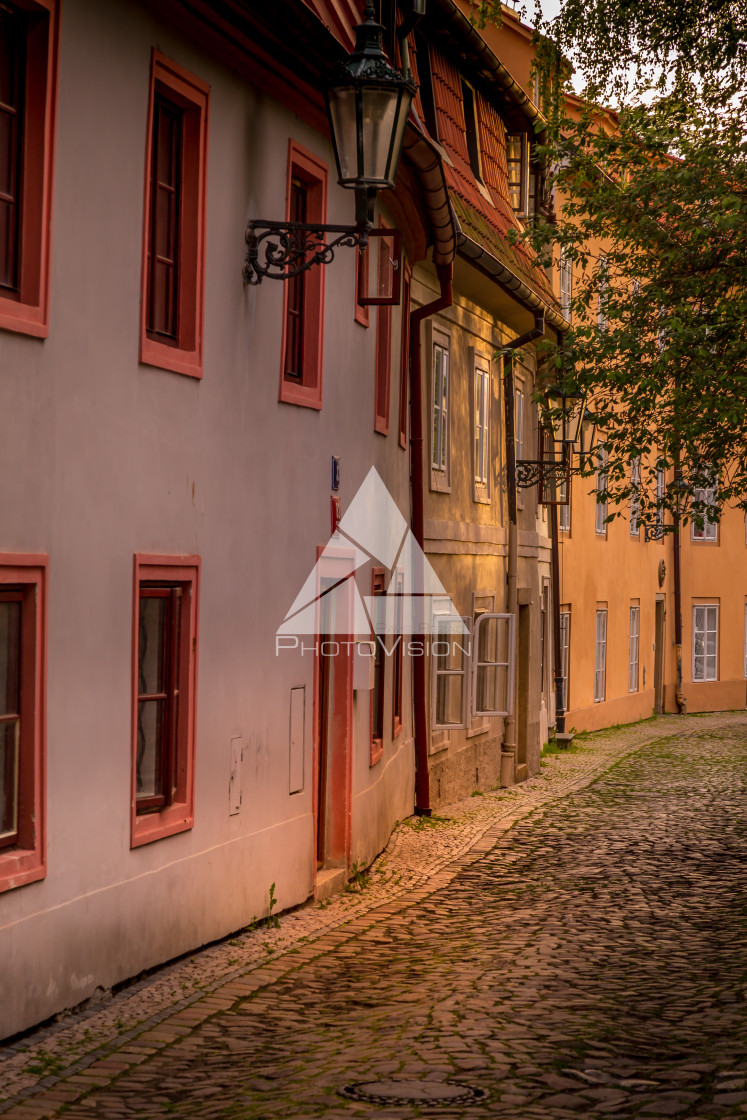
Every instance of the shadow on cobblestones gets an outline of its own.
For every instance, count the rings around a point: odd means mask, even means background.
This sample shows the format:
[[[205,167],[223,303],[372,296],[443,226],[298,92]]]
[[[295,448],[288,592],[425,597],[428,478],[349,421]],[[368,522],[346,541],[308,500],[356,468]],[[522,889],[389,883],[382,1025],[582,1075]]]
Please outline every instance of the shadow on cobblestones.
[[[298,967],[228,1007],[161,1051],[102,1088],[70,1105],[64,1114],[74,1120],[115,1120],[120,1117],[270,1120],[274,1118],[487,1118],[642,1117],[720,1118],[747,1115],[747,726],[742,718],[718,730],[661,739],[624,758],[593,784],[520,821],[446,884],[403,908],[371,912],[368,925],[317,959],[298,958]]]

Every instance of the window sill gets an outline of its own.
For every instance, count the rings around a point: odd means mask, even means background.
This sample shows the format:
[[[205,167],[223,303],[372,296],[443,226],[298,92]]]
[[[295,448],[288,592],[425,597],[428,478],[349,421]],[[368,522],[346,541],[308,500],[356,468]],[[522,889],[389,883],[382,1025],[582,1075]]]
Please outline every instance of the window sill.
[[[36,304],[25,303],[9,298],[0,296],[0,328],[38,338],[46,338],[50,334],[47,321],[46,308]]]
[[[489,505],[491,501],[488,487],[479,483],[475,483],[473,491],[473,503]]]
[[[141,816],[134,815],[132,826],[131,848],[135,848],[181,832],[190,830],[194,824],[194,813],[187,803],[177,803],[160,812],[148,813]]]
[[[322,406],[321,391],[316,387],[310,387],[296,384],[287,380],[283,379],[280,386],[279,402],[317,410],[321,410]]]
[[[36,849],[19,849],[15,848],[0,854],[0,893],[46,878],[46,863],[42,852]]]
[[[447,478],[444,472],[432,470],[431,473],[430,490],[441,493],[451,493],[451,487]]]
[[[369,767],[372,767],[378,763],[383,757],[383,740],[376,739],[371,742],[370,750]]]
[[[146,337],[141,340],[140,363],[146,365],[189,376],[199,379],[203,377],[202,356],[199,350],[189,351],[161,343]]]
[[[481,736],[489,733],[490,729],[489,723],[485,723],[485,724],[466,730],[466,738],[469,739]]]

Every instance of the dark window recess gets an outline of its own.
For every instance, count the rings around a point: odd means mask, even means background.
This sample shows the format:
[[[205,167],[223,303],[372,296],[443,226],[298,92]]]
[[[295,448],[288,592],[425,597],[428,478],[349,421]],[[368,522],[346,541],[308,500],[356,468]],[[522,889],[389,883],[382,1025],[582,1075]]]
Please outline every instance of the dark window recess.
[[[482,175],[480,159],[480,152],[475,95],[473,89],[466,83],[461,81],[465,122],[465,132],[470,166],[476,178],[482,182]]]
[[[385,629],[383,624],[386,600],[382,598],[381,609],[375,609],[374,614],[375,628],[373,638],[375,644],[374,681],[372,695],[372,741],[377,742],[383,741],[384,709],[384,674],[385,666],[380,635]],[[384,572],[375,572],[373,580],[373,594],[375,599],[386,595]]]
[[[23,132],[23,93],[27,30],[21,15],[0,7],[0,288],[18,291],[20,225],[22,216],[20,211]]]
[[[154,101],[151,177],[151,209],[150,214],[147,316],[147,332],[162,341],[171,340],[176,342],[178,334],[179,237],[182,202],[182,150],[184,113],[182,109],[157,94]]]
[[[430,52],[428,41],[422,33],[415,31],[416,62],[419,84],[419,93],[425,125],[432,139],[438,140],[438,131]]]
[[[182,589],[178,587],[141,585],[139,601],[136,790],[138,813],[158,810],[172,803],[177,782],[176,768],[180,722],[180,664]]]
[[[303,273],[288,280],[285,351],[284,362],[284,378],[301,383],[303,374],[303,330],[307,274]],[[307,222],[308,206],[308,191],[307,184],[295,176],[291,181],[290,204],[290,221],[303,223]]]
[[[0,849],[14,846],[18,843],[19,821],[19,804],[21,796],[21,656],[21,623],[23,591],[5,587],[0,593]]]
[[[521,134],[506,134],[506,146],[509,198],[514,211],[518,213],[524,213],[526,184],[525,175],[525,136]]]

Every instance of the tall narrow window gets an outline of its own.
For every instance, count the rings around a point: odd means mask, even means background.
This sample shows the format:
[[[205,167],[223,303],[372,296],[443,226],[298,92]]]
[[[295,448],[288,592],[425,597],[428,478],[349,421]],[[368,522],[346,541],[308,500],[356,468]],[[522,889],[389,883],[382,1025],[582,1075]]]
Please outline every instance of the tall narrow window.
[[[416,53],[416,64],[419,83],[419,96],[424,118],[424,122],[430,136],[434,140],[439,140],[429,45],[427,40],[421,32],[416,30],[414,34]]]
[[[395,739],[402,730],[403,718],[403,645],[405,640],[403,620],[404,604],[404,575],[401,571],[395,573],[394,579],[395,587],[395,621],[393,641],[394,649],[392,658],[393,666],[393,685],[392,689],[393,723],[392,734]]]
[[[607,532],[607,503],[606,499],[599,500],[601,495],[606,491],[607,483],[607,451],[604,445],[599,445],[597,452],[596,490],[597,498],[595,509],[595,531],[597,535],[606,536]]]
[[[517,461],[525,458],[525,396],[523,384],[517,382],[514,394],[514,414],[515,437],[515,456]]]
[[[571,527],[571,504],[570,500],[571,494],[568,480],[564,477],[558,485],[558,526],[560,531],[570,533]]]
[[[199,558],[193,557],[135,557],[135,635],[133,697],[133,765],[132,846],[137,846],[192,827],[194,812],[194,756]]]
[[[372,637],[375,645],[373,688],[371,694],[371,738],[370,765],[374,765],[383,756],[384,716],[385,684],[385,667],[386,663],[382,644],[386,630],[384,614],[387,602],[384,570],[378,568],[373,570],[372,582],[374,625]]]
[[[560,615],[560,635],[561,657],[562,689],[562,702],[563,710],[567,712],[568,706],[569,684],[569,660],[570,638],[570,625],[571,619],[570,612],[566,610],[561,610]]]
[[[16,292],[18,272],[17,266],[20,235],[20,206],[22,141],[24,117],[23,93],[26,47],[26,22],[18,11],[0,9],[0,288]]]
[[[526,213],[527,209],[527,137],[524,133],[513,134],[507,133],[506,138],[506,153],[508,177],[509,199],[513,210],[518,213]]]
[[[489,495],[490,427],[491,384],[489,361],[476,355],[474,363],[474,474],[476,500],[487,500]]]
[[[639,646],[640,624],[640,606],[631,606],[629,618],[629,692],[637,692],[639,687]]]
[[[638,537],[640,533],[640,497],[641,475],[641,460],[639,455],[630,460],[630,497],[629,501],[630,505],[629,511],[630,515],[629,528],[630,536]]]
[[[461,84],[465,124],[465,135],[470,166],[476,179],[482,182],[483,176],[482,171],[477,112],[477,105],[475,92],[469,84],[462,80]]]
[[[410,291],[411,279],[409,271],[405,268],[402,291],[401,332],[400,367],[399,422],[399,446],[405,450],[407,446],[409,386],[409,349],[410,327]]]
[[[708,520],[709,514],[713,515],[717,507],[717,487],[714,480],[710,485],[695,489],[694,494],[695,501],[701,503],[701,512],[694,515],[691,524],[691,540],[718,541],[718,522]]]
[[[564,318],[569,321],[571,317],[571,306],[573,287],[573,262],[567,250],[563,249],[561,252],[559,266],[559,293],[561,308]]]
[[[142,363],[197,377],[202,376],[206,181],[207,169],[207,118],[209,86],[174,62],[154,50],[152,61],[150,105],[147,144],[147,165],[143,263],[143,286],[140,355]]]
[[[595,655],[594,702],[596,703],[605,701],[606,681],[606,656],[607,634],[607,609],[597,609],[596,614]]]
[[[467,662],[466,655],[469,648],[469,635],[464,635],[461,621],[449,614],[440,619],[436,612],[432,660],[434,672],[434,728],[465,726],[465,682]]]
[[[303,331],[305,292],[305,273],[290,277],[287,283],[286,317],[285,330],[284,377],[301,384],[303,374]],[[290,222],[306,223],[308,219],[307,184],[297,177],[291,177],[289,206]]]
[[[597,326],[600,331],[605,331],[607,324],[609,285],[609,274],[608,261],[606,256],[601,255],[598,259],[597,272]]]
[[[389,424],[391,373],[392,305],[377,306],[377,328],[375,390],[375,419],[374,430],[384,435],[388,434]],[[386,291],[391,268],[390,259],[390,242],[385,236],[379,239],[377,291]]]
[[[693,609],[693,656],[692,681],[716,681],[718,677],[718,605],[695,605]]]
[[[157,93],[154,102],[151,183],[151,219],[149,245],[149,267],[147,301],[147,330],[150,335],[175,344],[178,336],[178,274],[179,230],[182,207],[182,166],[183,110]]]
[[[317,266],[295,277],[291,277],[283,283],[283,327],[279,399],[286,403],[322,409],[322,359],[325,267]],[[324,224],[326,219],[327,168],[323,162],[291,140],[288,151],[286,207],[287,221]],[[357,299],[367,293],[367,284],[360,285],[363,278],[359,275]],[[364,316],[355,315],[360,321],[368,321],[367,310]],[[369,255],[364,254],[366,267]]]
[[[664,509],[662,504],[665,494],[665,469],[659,466],[656,471],[656,497],[657,501],[656,524],[657,532],[660,537],[664,526]]]
[[[433,351],[432,405],[432,436],[431,445],[432,453],[431,462],[433,470],[445,474],[447,470],[448,460],[448,431],[449,373],[449,350],[443,345],[434,342]]]
[[[24,0],[20,3],[4,0],[0,5],[0,327],[42,337],[47,335],[52,182],[58,30],[57,26],[58,0]]]
[[[42,878],[45,872],[44,734],[44,707],[43,682],[46,605],[47,557],[2,556],[0,560],[0,892]]]

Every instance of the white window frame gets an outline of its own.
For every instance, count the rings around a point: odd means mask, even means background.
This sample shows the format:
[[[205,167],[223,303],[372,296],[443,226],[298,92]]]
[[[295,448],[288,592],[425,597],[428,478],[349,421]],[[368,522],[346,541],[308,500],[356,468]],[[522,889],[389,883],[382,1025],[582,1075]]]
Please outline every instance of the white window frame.
[[[597,494],[606,488],[608,454],[604,444],[598,444],[597,454],[596,489]],[[595,512],[595,533],[599,536],[607,536],[607,528],[606,519],[608,511],[608,503],[596,501]]]
[[[514,429],[515,457],[516,461],[525,458],[525,439],[526,409],[525,382],[517,378],[514,389]]]
[[[640,538],[640,496],[641,474],[641,456],[636,456],[630,460],[630,514],[629,533],[631,537]]]
[[[600,255],[598,259],[597,268],[597,325],[600,332],[606,330],[607,324],[607,302],[609,287],[608,260],[606,255]]]
[[[569,534],[571,530],[571,509],[572,485],[568,491],[569,484],[567,479],[564,476],[558,485],[558,526],[559,530]],[[569,500],[566,503],[565,499],[567,496]]]
[[[605,701],[606,693],[606,659],[607,637],[607,621],[608,613],[606,608],[597,608],[595,619],[595,658],[594,681],[594,703],[600,703]]]
[[[656,475],[656,495],[657,503],[665,496],[665,472],[663,468],[657,466]],[[664,523],[664,509],[657,504],[656,523],[657,530],[662,530]]]
[[[563,316],[567,321],[571,322],[571,306],[573,287],[573,262],[565,249],[561,249],[559,264],[559,300]]]
[[[471,713],[475,716],[507,716],[513,713],[513,702],[515,662],[515,615],[495,612],[484,612],[476,619],[472,635],[472,643],[470,703]],[[477,682],[480,669],[493,667],[506,668],[506,695],[504,708],[478,708],[477,703]],[[507,652],[507,660],[479,660],[479,647],[480,631],[485,624],[494,619],[508,627],[506,648]]]
[[[560,610],[560,641],[562,688],[562,703],[564,712],[568,711],[569,681],[569,666],[571,615],[570,610]]]
[[[438,669],[438,654],[432,653],[432,731],[449,730],[466,728],[469,692],[468,670],[470,661],[472,628],[471,619],[465,616],[461,619],[467,631],[458,636],[460,647],[467,647],[470,652],[462,652],[461,669]],[[462,678],[461,714],[459,722],[437,722],[437,702],[439,677],[456,676]],[[448,600],[440,611],[438,603],[434,604],[434,616],[442,615],[446,619],[455,618],[450,608],[451,604]],[[434,617],[434,640],[438,640],[437,622]]]
[[[695,520],[691,520],[691,540],[715,542],[718,540],[718,522],[709,522],[704,516],[704,520],[702,530],[696,525]],[[704,503],[708,508],[716,504],[717,488],[715,484],[709,487],[699,488],[694,489],[695,500]]]
[[[631,604],[629,612],[629,674],[628,689],[629,693],[639,692],[639,664],[640,642],[640,604]]]
[[[450,408],[450,341],[448,337],[434,332],[432,342],[432,359],[430,405],[431,480],[431,486],[435,489],[447,489],[449,477],[450,443],[449,432]]]
[[[490,441],[490,422],[492,398],[492,383],[490,361],[481,354],[473,354],[473,406],[474,428],[473,457],[474,479],[474,500],[486,502],[490,497],[490,456],[491,452]]]
[[[719,608],[718,603],[693,604],[692,612],[692,682],[710,682],[718,680]],[[714,652],[708,653],[709,635],[713,635]],[[696,675],[698,657],[702,657],[702,670],[700,675]],[[699,641],[703,652],[698,654],[698,646]],[[712,661],[713,667],[710,671],[709,661]]]
[[[513,133],[506,131],[506,158],[508,197],[509,204],[514,212],[519,215],[526,215],[528,210],[528,168],[529,150],[528,137],[526,133]],[[519,203],[518,208],[514,203],[511,191],[511,185],[508,166],[509,162],[509,143],[512,139],[518,141],[519,149],[519,157],[518,161],[512,157],[510,162],[519,164],[520,171],[519,184]]]

